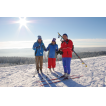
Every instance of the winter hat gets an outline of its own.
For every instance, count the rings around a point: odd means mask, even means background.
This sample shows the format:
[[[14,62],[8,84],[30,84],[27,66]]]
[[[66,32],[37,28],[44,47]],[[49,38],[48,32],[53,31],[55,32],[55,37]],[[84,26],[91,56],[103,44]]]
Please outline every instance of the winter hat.
[[[52,43],[53,41],[56,42],[56,38],[53,38]]]
[[[38,36],[38,39],[42,39],[41,36]]]
[[[66,35],[67,37],[69,36],[65,33],[62,35]]]

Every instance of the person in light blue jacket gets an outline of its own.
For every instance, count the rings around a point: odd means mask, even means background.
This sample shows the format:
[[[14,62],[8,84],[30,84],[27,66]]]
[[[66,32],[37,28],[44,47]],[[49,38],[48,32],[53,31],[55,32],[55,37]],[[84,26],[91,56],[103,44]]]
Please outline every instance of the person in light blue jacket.
[[[51,68],[53,68],[53,71],[56,65],[56,51],[58,51],[58,45],[56,44],[56,40],[57,39],[53,38],[52,43],[49,44],[46,50],[46,51],[50,51],[48,53],[48,67],[51,72]]]
[[[39,68],[42,74],[43,59],[43,54],[44,50],[46,50],[45,46],[42,40],[41,36],[38,36],[38,38],[37,42],[35,42],[33,46],[33,50],[35,50],[35,57],[36,69],[39,74]],[[40,66],[39,67],[39,65],[40,65]]]

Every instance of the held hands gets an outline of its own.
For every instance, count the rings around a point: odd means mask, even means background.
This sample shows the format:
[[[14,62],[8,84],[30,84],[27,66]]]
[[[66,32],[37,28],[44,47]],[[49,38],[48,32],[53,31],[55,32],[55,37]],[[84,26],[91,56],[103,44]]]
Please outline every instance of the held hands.
[[[59,51],[56,51],[57,55],[59,54],[62,55],[63,54],[62,49],[59,49]]]

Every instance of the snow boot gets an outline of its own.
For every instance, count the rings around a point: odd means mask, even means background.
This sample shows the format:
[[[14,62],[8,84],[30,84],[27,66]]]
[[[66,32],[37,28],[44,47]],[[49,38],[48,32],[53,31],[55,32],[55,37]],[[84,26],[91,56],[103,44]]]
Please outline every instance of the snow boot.
[[[42,73],[42,70],[39,71]]]
[[[51,72],[52,72],[50,67],[49,70]]]
[[[63,73],[65,74],[60,77],[61,78],[68,76],[67,75],[67,73]]]
[[[38,75],[39,74],[39,70],[37,70]]]
[[[67,74],[65,77],[65,79],[69,79],[70,78],[70,74]]]

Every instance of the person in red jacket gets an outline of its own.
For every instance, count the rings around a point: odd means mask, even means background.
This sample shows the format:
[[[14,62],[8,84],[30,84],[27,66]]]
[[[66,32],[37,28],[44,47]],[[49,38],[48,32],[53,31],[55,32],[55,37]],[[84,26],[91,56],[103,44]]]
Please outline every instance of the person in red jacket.
[[[67,80],[69,78],[71,70],[70,67],[72,55],[73,49],[73,44],[72,40],[68,39],[68,35],[67,34],[63,34],[63,38],[64,40],[61,44],[61,46],[59,50],[64,53],[62,53],[62,58],[64,71],[64,75],[60,77],[65,77]]]

